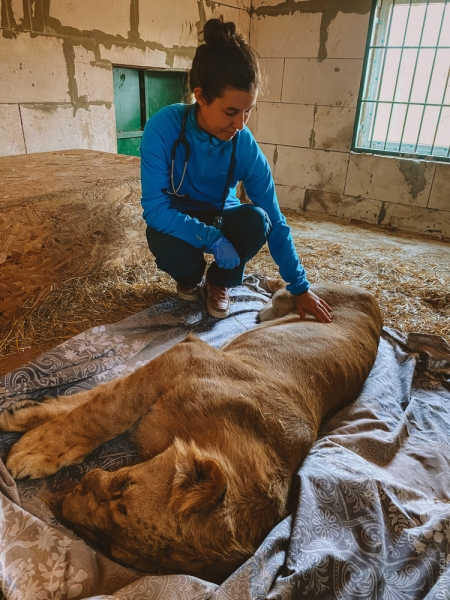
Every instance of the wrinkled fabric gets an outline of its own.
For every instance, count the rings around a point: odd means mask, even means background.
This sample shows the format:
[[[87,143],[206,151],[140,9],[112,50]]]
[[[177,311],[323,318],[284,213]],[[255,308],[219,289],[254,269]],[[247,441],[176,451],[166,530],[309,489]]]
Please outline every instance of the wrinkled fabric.
[[[191,577],[145,575],[119,565],[101,555],[56,521],[44,501],[52,494],[65,491],[94,467],[113,469],[136,463],[140,459],[126,434],[102,445],[81,464],[67,468],[45,480],[14,483],[5,470],[0,470],[0,537],[1,587],[7,599],[84,598],[88,599],[217,600],[381,599],[386,600],[415,599],[450,600],[450,347],[440,336],[401,333],[385,327],[374,366],[358,399],[322,424],[320,436],[298,470],[295,483],[299,490],[296,511],[274,528],[254,555],[220,586]],[[244,285],[232,290],[231,316],[218,322],[207,314],[203,299],[189,304],[173,298],[118,323],[90,329],[0,379],[0,410],[25,397],[37,398],[75,393],[136,369],[193,332],[216,348],[232,337],[255,326],[257,313],[269,296],[264,280],[250,276]],[[0,435],[0,451],[3,458],[20,434],[10,433]]]

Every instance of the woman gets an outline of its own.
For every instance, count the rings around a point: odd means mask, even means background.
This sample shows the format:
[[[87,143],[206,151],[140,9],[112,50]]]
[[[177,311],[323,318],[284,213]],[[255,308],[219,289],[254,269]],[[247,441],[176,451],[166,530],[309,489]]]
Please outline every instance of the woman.
[[[245,265],[267,241],[271,253],[289,290],[295,297],[297,310],[303,320],[308,312],[322,322],[331,322],[330,306],[310,290],[305,271],[300,263],[285,219],[280,210],[269,165],[246,125],[252,109],[256,103],[260,81],[260,72],[256,56],[234,25],[213,18],[205,23],[204,34],[205,44],[198,46],[188,80],[196,101],[193,105],[176,104],[163,108],[146,123],[141,146],[141,170],[143,215],[147,223],[147,241],[159,268],[171,275],[177,283],[177,295],[185,301],[198,298],[198,285],[202,280],[206,266],[205,253],[215,255],[206,275],[207,308],[212,317],[223,318],[229,314],[229,288],[242,283]],[[253,204],[241,204],[236,197],[236,185],[241,180]]]

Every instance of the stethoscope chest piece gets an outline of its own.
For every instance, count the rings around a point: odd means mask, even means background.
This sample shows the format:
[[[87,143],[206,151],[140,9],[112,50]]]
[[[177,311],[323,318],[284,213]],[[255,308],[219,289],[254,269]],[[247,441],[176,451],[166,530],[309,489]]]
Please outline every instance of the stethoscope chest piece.
[[[173,143],[171,153],[171,167],[169,172],[172,191],[162,188],[162,192],[174,197],[189,199],[189,194],[180,194],[178,193],[183,183],[186,174],[187,166],[190,154],[190,144],[186,138],[185,131],[189,111],[193,109],[195,105],[187,105],[184,110],[179,138]],[[227,195],[232,178],[234,169],[236,152],[236,143],[237,139],[234,135],[232,142],[232,150],[227,178],[221,200],[220,214],[214,217],[213,222],[213,226],[218,229],[222,229],[223,221],[222,215]],[[185,156],[183,170],[179,185],[176,187],[174,181],[174,170],[177,147],[181,145],[185,148]]]
[[[213,226],[218,229],[221,229],[223,225],[223,220],[222,216],[215,216],[213,220]]]

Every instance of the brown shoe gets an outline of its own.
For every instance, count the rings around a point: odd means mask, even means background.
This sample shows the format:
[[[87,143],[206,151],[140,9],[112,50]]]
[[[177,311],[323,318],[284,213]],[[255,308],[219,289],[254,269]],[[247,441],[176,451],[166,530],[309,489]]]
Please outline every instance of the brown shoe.
[[[221,319],[225,318],[229,315],[230,301],[228,293],[228,288],[217,286],[208,283],[206,284],[207,296],[207,309],[210,315],[216,318]]]
[[[187,287],[180,285],[182,284],[177,283],[176,288],[177,296],[181,299],[187,301],[193,301],[198,299],[199,295],[199,291],[198,286]]]

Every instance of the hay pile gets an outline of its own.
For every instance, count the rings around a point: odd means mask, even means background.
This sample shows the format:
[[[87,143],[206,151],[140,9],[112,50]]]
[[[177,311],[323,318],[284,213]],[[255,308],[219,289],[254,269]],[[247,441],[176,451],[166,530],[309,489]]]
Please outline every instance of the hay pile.
[[[166,274],[157,270],[153,260],[112,270],[97,269],[94,273],[84,276],[71,278],[59,285],[54,284],[42,290],[37,296],[29,298],[25,303],[20,315],[0,342],[0,356],[23,351],[34,346],[46,346],[50,348],[86,329],[97,325],[116,322],[160,301],[170,293],[175,293],[174,283]]]
[[[313,225],[310,217],[290,211],[284,211],[292,230],[295,244],[311,282],[332,282],[359,285],[373,292],[379,300],[386,325],[408,332],[415,331],[442,335],[450,341],[450,268],[446,255],[440,261],[433,252],[429,257],[426,251],[409,256],[402,252],[401,245],[389,243],[386,232],[379,232],[377,243],[369,243],[365,240],[367,228],[352,226],[340,237],[327,238],[326,231],[322,232],[320,222]],[[158,271],[148,252],[138,264],[128,265],[113,271],[100,269],[88,276],[69,279],[60,285],[53,285],[41,291],[39,295],[28,299],[20,315],[0,340],[0,356],[9,356],[37,346],[50,348],[86,329],[94,326],[118,321],[160,301],[166,296],[175,292],[174,282],[165,274]],[[277,268],[266,247],[248,264],[247,272],[259,272],[269,276],[278,276]],[[375,230],[370,228],[372,237]]]

